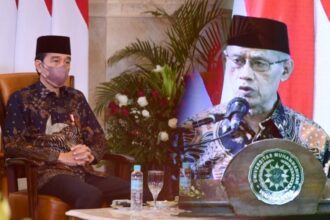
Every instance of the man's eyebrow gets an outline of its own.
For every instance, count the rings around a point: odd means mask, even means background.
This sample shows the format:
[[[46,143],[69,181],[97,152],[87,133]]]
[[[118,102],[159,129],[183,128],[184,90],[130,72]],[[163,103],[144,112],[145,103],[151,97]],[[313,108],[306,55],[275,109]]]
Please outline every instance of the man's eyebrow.
[[[263,56],[259,55],[253,56],[252,54],[251,58],[257,60],[262,60],[269,61],[269,59]]]
[[[52,56],[51,59],[59,59],[61,57],[54,55],[56,56]]]
[[[268,58],[263,57],[265,56],[259,55],[253,55],[249,56],[251,58],[249,59],[260,60],[264,60],[268,61]],[[241,58],[245,58],[247,57],[243,54],[232,54],[228,56],[232,57]]]
[[[56,56],[52,56],[51,58],[52,60],[55,59],[59,59],[62,57],[58,56],[54,55]],[[64,59],[67,60],[71,61],[71,56],[69,56]]]

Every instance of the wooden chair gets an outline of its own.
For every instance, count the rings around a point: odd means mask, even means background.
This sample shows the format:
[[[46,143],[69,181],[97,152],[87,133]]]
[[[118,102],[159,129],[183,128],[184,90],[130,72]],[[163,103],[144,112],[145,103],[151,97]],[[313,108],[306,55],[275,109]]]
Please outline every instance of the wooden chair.
[[[12,212],[12,220],[21,219],[25,217],[29,217],[33,219],[38,219],[42,220],[46,219],[51,220],[65,220],[70,219],[65,216],[65,212],[70,209],[70,206],[56,197],[45,195],[38,195],[37,188],[37,169],[43,165],[40,161],[32,161],[25,158],[5,158],[3,152],[3,147],[0,147],[0,158],[1,190],[7,195]],[[5,111],[6,104],[11,94],[15,91],[35,83],[39,78],[37,73],[10,73],[6,74],[0,74],[0,118],[1,128],[4,125]],[[111,166],[107,166],[107,171],[113,175],[118,176],[129,181],[132,164],[134,163],[134,159],[123,155],[113,154],[107,154],[104,159],[110,161]],[[19,190],[18,187],[17,180],[22,177],[27,177],[27,190]],[[74,86],[74,77],[70,76],[65,85]]]

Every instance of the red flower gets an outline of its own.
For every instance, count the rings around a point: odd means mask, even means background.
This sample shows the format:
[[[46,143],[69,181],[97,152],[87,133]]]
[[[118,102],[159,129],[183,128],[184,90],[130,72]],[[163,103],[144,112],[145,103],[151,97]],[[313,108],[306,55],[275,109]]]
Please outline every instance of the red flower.
[[[131,132],[132,135],[137,137],[138,136],[140,135],[140,131],[137,129],[133,129]]]
[[[152,97],[157,98],[161,95],[160,94],[158,91],[154,90],[151,92]]]
[[[109,110],[110,108],[110,114],[115,114],[119,113],[120,109],[120,108],[116,103],[112,101],[112,103],[111,101],[108,105]]]
[[[121,113],[122,115],[127,117],[129,114],[129,110],[127,108],[123,107],[122,109],[121,107]]]
[[[139,90],[138,92],[137,90],[137,96],[140,97],[145,95],[144,91],[143,90]]]
[[[160,100],[160,107],[167,107],[168,105],[168,100],[164,98]]]

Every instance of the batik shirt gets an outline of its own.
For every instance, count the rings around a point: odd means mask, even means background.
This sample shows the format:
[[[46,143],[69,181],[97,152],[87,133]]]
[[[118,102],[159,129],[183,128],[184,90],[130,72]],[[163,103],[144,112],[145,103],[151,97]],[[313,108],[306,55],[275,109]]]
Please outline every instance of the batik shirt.
[[[85,173],[98,174],[92,170],[92,166],[68,166],[58,162],[59,153],[70,151],[70,147],[79,144],[84,144],[88,146],[95,158],[94,162],[99,160],[104,156],[106,139],[103,132],[84,96],[80,91],[65,86],[60,88],[59,96],[48,90],[40,81],[35,84],[14,93],[9,99],[6,110],[6,117],[4,129],[4,137],[6,157],[22,157],[45,162],[45,166],[38,170],[38,184],[39,188],[51,178],[57,175],[62,174],[76,175],[84,179]]]
[[[219,174],[221,179],[227,166],[233,157],[243,148],[249,144],[263,139],[278,138],[289,140],[298,144],[310,150],[321,163],[323,165],[325,173],[329,176],[330,157],[329,146],[330,141],[329,137],[323,129],[317,124],[311,120],[287,107],[282,105],[279,99],[271,115],[259,124],[259,132],[256,133],[243,121],[237,131],[230,135],[219,138],[223,133],[223,128],[226,124],[226,120],[222,120],[216,123],[204,125],[195,129],[190,134],[189,132],[184,135],[185,141],[185,152],[184,156],[186,161],[190,162],[195,173],[201,168],[209,167],[211,169],[216,169]],[[202,113],[191,119],[196,120],[204,118],[206,114],[219,114],[226,115],[226,105],[218,105],[205,112]]]

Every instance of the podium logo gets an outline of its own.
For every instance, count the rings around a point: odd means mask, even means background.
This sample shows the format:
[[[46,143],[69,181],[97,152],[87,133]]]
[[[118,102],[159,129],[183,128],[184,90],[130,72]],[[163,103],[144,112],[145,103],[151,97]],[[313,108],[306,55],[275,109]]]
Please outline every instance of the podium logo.
[[[303,169],[298,159],[293,154],[288,151],[276,148],[274,149],[267,150],[256,156],[249,168],[248,180],[252,191],[258,199],[265,203],[273,205],[280,205],[285,204],[291,201],[299,195],[304,179],[304,174]]]

